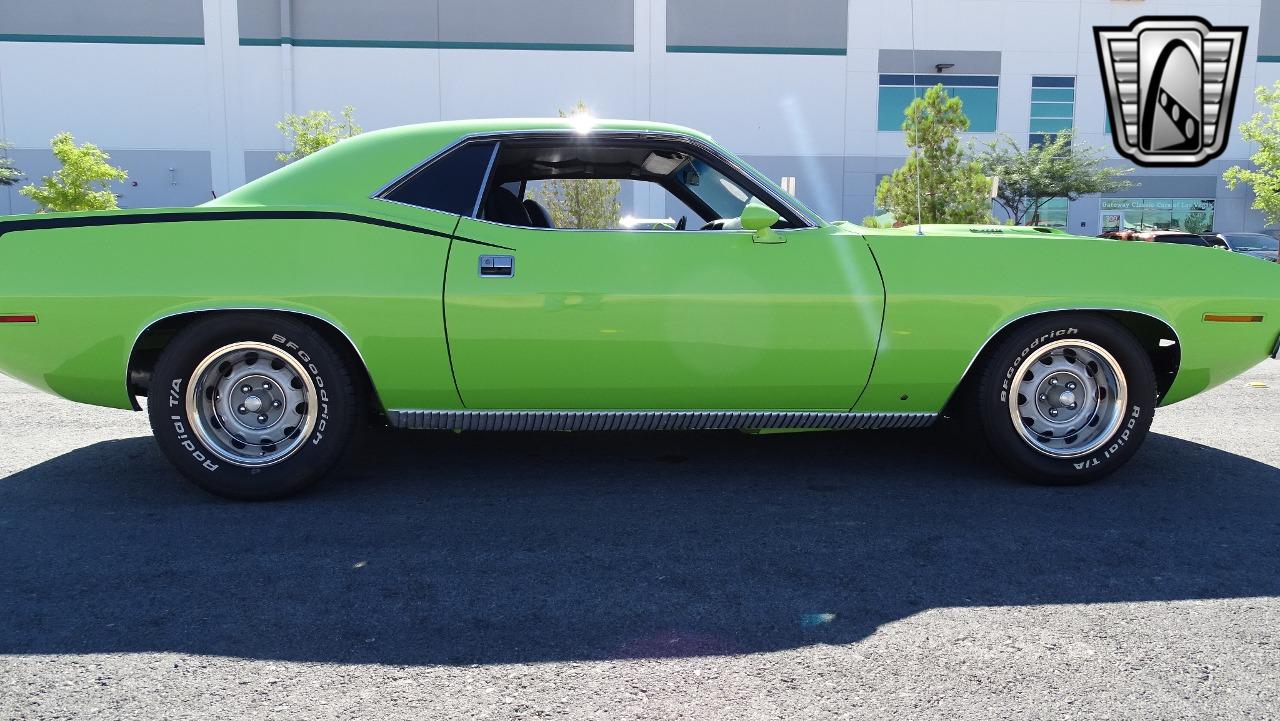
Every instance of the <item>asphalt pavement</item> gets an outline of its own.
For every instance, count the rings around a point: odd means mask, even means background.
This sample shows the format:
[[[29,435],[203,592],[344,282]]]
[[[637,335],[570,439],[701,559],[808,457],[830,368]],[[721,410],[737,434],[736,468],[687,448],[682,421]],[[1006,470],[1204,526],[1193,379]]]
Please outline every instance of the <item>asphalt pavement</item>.
[[[264,505],[220,501],[182,482],[153,445],[143,414],[75,405],[0,379],[0,718],[31,719],[773,719],[1263,719],[1280,717],[1280,362],[1268,361],[1212,392],[1158,412],[1152,434],[1129,467],[1092,487],[1045,488],[1022,485],[1001,473],[961,438],[937,431],[880,431],[749,436],[737,433],[533,434],[378,432],[334,477],[304,496]]]

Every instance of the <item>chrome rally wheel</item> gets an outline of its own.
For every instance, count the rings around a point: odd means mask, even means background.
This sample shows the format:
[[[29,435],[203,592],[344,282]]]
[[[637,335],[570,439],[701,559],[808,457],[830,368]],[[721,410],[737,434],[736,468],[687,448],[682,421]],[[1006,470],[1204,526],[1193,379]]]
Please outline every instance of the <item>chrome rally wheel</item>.
[[[277,313],[253,312],[223,312],[196,319],[170,339],[157,360],[147,392],[147,409],[159,448],[184,476],[211,493],[235,499],[260,500],[283,498],[307,488],[337,466],[367,417],[368,396],[352,374],[355,367],[334,336],[326,337],[307,321]]]
[[[1036,450],[1050,457],[1069,458],[1087,455],[1106,443],[1122,421],[1128,397],[1128,388],[1123,371],[1114,357],[1098,344],[1083,340],[1061,340],[1043,346],[1024,361],[1014,373],[1015,383],[1008,395],[1010,418],[1024,441]]]
[[[281,462],[297,450],[316,424],[318,408],[316,387],[307,371],[296,359],[260,342],[241,342],[219,348],[205,357],[195,369],[186,391],[186,407],[193,431],[207,448],[224,461],[238,465],[262,467]]]
[[[1032,482],[1056,485],[1073,485],[1095,481],[1124,465],[1135,454],[1148,433],[1158,399],[1153,359],[1143,341],[1130,329],[1106,314],[1081,312],[1047,314],[1042,318],[1031,318],[1012,327],[985,353],[967,406],[994,456],[1017,475]]]

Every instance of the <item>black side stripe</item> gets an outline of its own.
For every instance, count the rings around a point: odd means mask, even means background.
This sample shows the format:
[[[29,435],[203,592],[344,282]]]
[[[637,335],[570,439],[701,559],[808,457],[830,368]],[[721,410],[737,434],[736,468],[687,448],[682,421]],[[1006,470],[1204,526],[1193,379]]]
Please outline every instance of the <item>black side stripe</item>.
[[[215,211],[211,212],[173,212],[114,216],[54,217],[13,221],[0,221],[0,237],[6,233],[37,229],[145,224],[171,222],[193,222],[223,220],[295,219],[325,219],[361,223],[450,239],[450,234],[401,223],[349,213],[320,211]],[[458,236],[451,236],[456,240],[477,245],[514,251],[513,248]]]
[[[505,246],[459,236],[454,236],[454,239],[463,242],[488,247],[511,251],[515,252],[515,249],[510,247]]]

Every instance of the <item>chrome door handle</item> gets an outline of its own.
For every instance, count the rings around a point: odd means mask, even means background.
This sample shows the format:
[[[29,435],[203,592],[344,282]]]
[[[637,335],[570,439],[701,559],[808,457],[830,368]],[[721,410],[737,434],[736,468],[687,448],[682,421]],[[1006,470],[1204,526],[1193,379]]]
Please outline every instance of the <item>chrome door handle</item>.
[[[481,255],[479,259],[478,275],[482,277],[513,277],[514,273],[514,258],[510,255]]]

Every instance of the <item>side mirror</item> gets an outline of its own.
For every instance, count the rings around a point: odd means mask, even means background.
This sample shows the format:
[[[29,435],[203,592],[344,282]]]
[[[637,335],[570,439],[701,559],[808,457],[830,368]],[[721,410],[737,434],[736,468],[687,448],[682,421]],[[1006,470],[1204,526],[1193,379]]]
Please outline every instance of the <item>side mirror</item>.
[[[772,231],[772,226],[780,220],[781,216],[774,210],[753,197],[744,207],[740,216],[741,227],[754,233],[756,242],[767,243],[775,243],[784,242],[782,238]]]

